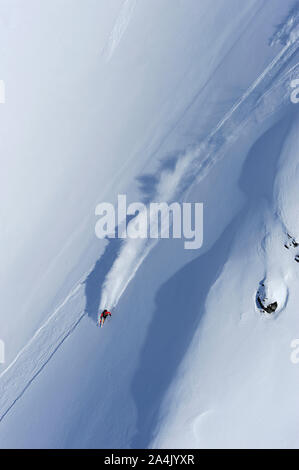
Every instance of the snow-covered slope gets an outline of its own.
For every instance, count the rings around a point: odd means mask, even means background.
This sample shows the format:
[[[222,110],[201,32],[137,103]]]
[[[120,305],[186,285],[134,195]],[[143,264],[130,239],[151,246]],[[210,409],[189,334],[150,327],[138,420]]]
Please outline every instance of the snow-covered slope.
[[[0,209],[5,228],[0,245],[4,247],[2,267],[0,333],[6,343],[7,359],[0,372],[0,447],[157,447],[278,446],[291,447],[299,444],[296,436],[298,373],[289,356],[298,325],[296,310],[297,261],[296,185],[298,120],[296,106],[290,102],[290,81],[299,75],[297,63],[297,11],[292,2],[254,0],[240,4],[238,0],[192,1],[131,0],[106,2],[76,0],[69,15],[70,2],[47,2],[42,9],[32,0],[24,8],[19,0],[2,5],[3,37],[19,57],[14,66],[10,55],[4,58],[8,102],[1,109],[1,152],[6,172]],[[115,201],[117,194],[125,192],[129,199],[204,201],[204,244],[199,252],[184,250],[182,240],[101,242],[94,236],[96,202]],[[94,325],[99,307],[115,307],[112,320],[101,330]],[[274,314],[267,314],[261,306],[278,302]],[[26,90],[29,118],[20,86],[20,73]],[[24,56],[31,67],[24,73]],[[13,216],[17,204],[19,219]]]
[[[296,252],[295,248],[286,249],[284,245],[288,238],[281,216],[282,212],[288,215],[290,223],[296,225],[294,213],[297,203],[296,199],[279,202],[275,195],[278,184],[280,194],[291,194],[297,184],[292,166],[298,157],[298,117],[292,125],[289,118],[285,118],[261,136],[249,153],[240,178],[240,186],[245,189],[247,200],[243,212],[234,228],[235,235],[232,240],[228,258],[207,297],[199,327],[165,402],[163,411],[167,416],[153,445],[159,447],[298,447],[297,423],[299,416],[296,393],[299,385],[298,367],[291,360],[291,342],[298,336],[297,287],[299,279],[298,265],[294,259]],[[262,310],[256,302],[256,295],[261,282],[265,285],[267,303],[278,302],[276,313],[269,314]],[[288,181],[282,184],[280,171],[276,177],[275,172],[281,165],[284,160],[284,175],[288,174]],[[256,185],[255,195],[250,191],[249,182]],[[264,154],[264,161],[258,161]]]

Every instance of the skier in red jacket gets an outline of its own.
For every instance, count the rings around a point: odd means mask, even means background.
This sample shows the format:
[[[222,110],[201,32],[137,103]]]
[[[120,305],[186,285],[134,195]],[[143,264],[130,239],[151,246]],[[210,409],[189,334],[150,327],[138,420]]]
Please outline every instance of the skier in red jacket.
[[[101,314],[100,317],[99,326],[102,327],[107,317],[109,316],[111,317],[112,315],[110,311],[109,313],[109,311],[105,309]]]

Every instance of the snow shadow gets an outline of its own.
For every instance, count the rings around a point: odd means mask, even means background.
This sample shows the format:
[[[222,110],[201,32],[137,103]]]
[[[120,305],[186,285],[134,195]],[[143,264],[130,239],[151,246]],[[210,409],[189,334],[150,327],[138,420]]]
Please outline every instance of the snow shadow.
[[[132,393],[138,413],[137,431],[131,443],[132,448],[143,448],[148,447],[153,437],[154,428],[157,423],[161,402],[176,372],[178,367],[188,348],[204,312],[206,298],[210,290],[220,273],[228,257],[230,245],[240,222],[241,216],[237,216],[210,250],[185,266],[164,284],[160,289],[156,297],[156,307],[146,340],[140,355],[140,363],[132,382]]]
[[[137,410],[137,429],[131,443],[131,448],[148,448],[152,440],[159,419],[161,404],[183,358],[191,342],[205,311],[205,303],[210,290],[213,286],[228,258],[233,241],[240,226],[261,199],[268,198],[272,195],[276,166],[283,142],[289,127],[292,113],[281,121],[273,126],[258,139],[249,151],[239,179],[239,186],[247,197],[244,206],[227,227],[210,250],[186,265],[167,281],[160,289],[156,297],[156,306],[141,353],[138,367],[132,381],[132,394]]]
[[[260,137],[251,148],[245,161],[239,181],[239,186],[248,198],[248,203],[253,207],[260,200],[266,200],[271,203],[273,194],[273,190],[278,160],[281,153],[283,144],[295,114],[291,107],[290,112],[281,120],[273,126]]]

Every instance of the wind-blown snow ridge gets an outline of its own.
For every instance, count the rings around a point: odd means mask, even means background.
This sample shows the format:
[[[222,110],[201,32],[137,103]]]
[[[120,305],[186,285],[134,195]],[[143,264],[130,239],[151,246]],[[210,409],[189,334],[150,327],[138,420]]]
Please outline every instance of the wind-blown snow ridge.
[[[297,75],[299,67],[297,64],[285,73],[281,73],[286,63],[296,51],[298,46],[297,42],[293,42],[284,48],[248,90],[219,123],[211,134],[198,146],[185,152],[178,161],[173,171],[165,170],[161,175],[156,192],[155,199],[165,201],[181,197],[185,193],[186,183],[190,185],[203,178],[209,170],[223,155],[228,146],[239,137],[242,131],[248,130],[248,126],[254,126],[261,122],[268,116],[276,111],[289,100],[289,81]],[[84,281],[82,279],[19,353],[11,364],[0,374],[0,422],[45,366],[60,346],[71,333],[86,314],[84,307]],[[107,276],[103,287],[101,305],[111,307],[116,305],[127,286],[143,261],[158,240],[132,240],[128,239],[123,245],[119,254]],[[130,223],[138,222],[135,217]]]
[[[273,35],[270,41],[271,46],[278,44],[286,45],[290,41],[294,41],[298,37],[299,31],[299,3],[298,0],[292,9],[283,23]]]
[[[179,158],[173,171],[165,170],[160,177],[154,200],[164,202],[181,199],[188,187],[191,188],[193,184],[203,179],[214,165],[222,158],[228,146],[237,140],[243,131],[262,122],[290,100],[290,81],[299,75],[299,63],[294,66],[284,74],[282,74],[285,65],[298,49],[298,39],[288,41],[288,43],[218,124],[206,139],[193,149],[189,149]],[[101,308],[114,308],[143,261],[150,251],[156,244],[158,240],[134,240],[128,238],[123,244],[118,256],[107,275],[103,286],[101,302]],[[137,224],[142,222],[142,214],[138,214],[129,224]],[[150,224],[154,223],[150,219]]]

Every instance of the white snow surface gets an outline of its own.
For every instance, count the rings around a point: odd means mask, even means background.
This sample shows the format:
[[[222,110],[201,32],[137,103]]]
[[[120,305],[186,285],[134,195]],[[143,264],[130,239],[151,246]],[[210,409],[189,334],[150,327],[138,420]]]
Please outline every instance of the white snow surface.
[[[150,0],[54,0],[40,3],[35,0],[0,0],[1,78],[5,81],[6,103],[0,105],[1,190],[0,215],[3,229],[0,234],[1,268],[0,338],[5,341],[5,363],[0,365],[0,447],[19,448],[133,448],[298,447],[298,404],[299,366],[290,361],[293,340],[299,336],[298,297],[299,265],[298,175],[299,118],[296,105],[290,102],[290,81],[298,77],[298,1],[233,0]],[[130,200],[204,202],[204,243],[200,250],[184,250],[183,240],[98,240],[94,234],[96,204],[102,201],[113,202],[124,192]],[[98,310],[112,308],[112,316],[101,330],[96,325]],[[278,302],[273,314],[264,311],[256,299],[259,292],[267,303]]]

